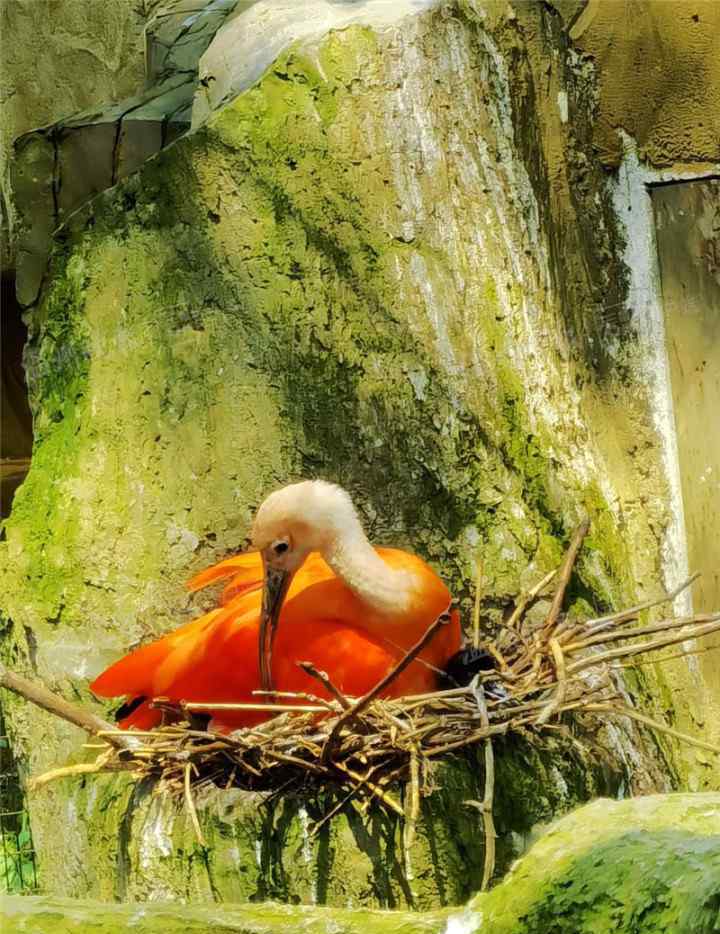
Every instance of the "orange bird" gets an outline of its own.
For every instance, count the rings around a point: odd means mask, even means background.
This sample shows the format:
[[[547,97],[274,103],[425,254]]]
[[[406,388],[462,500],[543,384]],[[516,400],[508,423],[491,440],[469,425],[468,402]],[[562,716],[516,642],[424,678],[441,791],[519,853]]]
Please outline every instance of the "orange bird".
[[[161,723],[162,713],[149,705],[155,696],[198,703],[252,703],[262,699],[252,693],[260,689],[311,693],[329,698],[324,688],[297,664],[306,660],[327,673],[332,683],[347,696],[363,696],[383,678],[448,607],[452,596],[434,571],[419,558],[404,551],[370,546],[349,496],[341,487],[322,481],[304,481],[271,493],[258,510],[252,529],[253,550],[228,559],[196,576],[188,585],[193,592],[221,579],[227,581],[217,608],[148,645],[140,647],[111,666],[89,686],[100,697],[126,696],[127,702],[119,712],[121,728],[149,729]],[[461,646],[459,614],[452,610],[450,624],[440,628],[422,653],[390,684],[384,696],[405,696],[435,690],[438,674]],[[212,728],[225,731],[258,723],[271,715],[264,711],[210,710]]]

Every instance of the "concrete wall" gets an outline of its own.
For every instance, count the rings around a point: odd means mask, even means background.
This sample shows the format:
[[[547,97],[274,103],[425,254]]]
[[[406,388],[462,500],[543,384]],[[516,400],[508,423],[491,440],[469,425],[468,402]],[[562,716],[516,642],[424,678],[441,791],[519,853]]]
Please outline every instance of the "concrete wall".
[[[12,237],[7,236],[13,225],[12,198],[8,180],[8,164],[14,139],[31,129],[43,126],[87,108],[122,98],[136,92],[142,86],[145,77],[143,28],[159,0],[5,0],[0,6],[0,27],[3,37],[0,89],[0,174],[2,178],[3,244],[2,264],[4,268],[13,265]]]
[[[656,167],[720,161],[720,6],[712,0],[590,0],[572,24],[570,33],[576,47],[592,58],[598,73],[600,94],[593,136],[599,157],[607,167],[618,167],[623,155],[622,132],[636,140],[640,159]]]

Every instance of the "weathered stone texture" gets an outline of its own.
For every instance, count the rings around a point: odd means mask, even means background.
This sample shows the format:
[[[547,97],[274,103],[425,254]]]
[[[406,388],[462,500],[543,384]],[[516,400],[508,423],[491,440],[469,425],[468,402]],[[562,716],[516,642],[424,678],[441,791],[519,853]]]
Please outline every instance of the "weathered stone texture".
[[[91,0],[5,0],[0,6],[0,29],[4,37],[0,105],[2,110],[0,156],[0,173],[2,177],[3,227],[3,267],[14,263],[10,251],[14,242],[7,236],[8,226],[12,227],[12,197],[7,176],[13,140],[27,131],[70,116],[79,111],[124,97],[140,89],[145,79],[143,26],[160,0],[114,0],[108,3]]]
[[[623,153],[622,132],[627,133],[636,141],[641,158],[656,166],[679,165],[696,162],[720,162],[720,5],[706,0],[675,0],[671,3],[647,0],[608,3],[603,0],[590,0],[572,26],[571,35],[577,46],[592,57],[598,72],[600,90],[599,109],[603,117],[595,123],[594,136],[600,157],[606,165],[618,167]]]

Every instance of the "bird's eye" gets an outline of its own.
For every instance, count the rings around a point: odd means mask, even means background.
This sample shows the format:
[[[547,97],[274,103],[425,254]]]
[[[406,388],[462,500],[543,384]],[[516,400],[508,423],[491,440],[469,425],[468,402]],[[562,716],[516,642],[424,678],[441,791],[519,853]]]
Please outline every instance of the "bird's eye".
[[[289,548],[289,543],[284,540],[278,540],[272,544],[272,548],[273,552],[277,557],[287,552]]]

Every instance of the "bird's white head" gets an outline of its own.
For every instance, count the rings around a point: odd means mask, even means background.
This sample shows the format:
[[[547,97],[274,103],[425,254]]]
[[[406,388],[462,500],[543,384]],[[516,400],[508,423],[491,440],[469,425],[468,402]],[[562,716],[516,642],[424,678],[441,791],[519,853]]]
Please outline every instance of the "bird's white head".
[[[273,493],[259,507],[253,524],[252,535],[253,546],[261,553],[265,568],[259,651],[261,678],[264,691],[273,689],[270,671],[273,642],[283,602],[293,576],[303,563],[310,552],[317,551],[326,554],[333,549],[338,540],[347,540],[363,533],[352,502],[348,494],[338,486],[324,481],[316,480],[292,484]]]
[[[261,552],[267,564],[292,572],[296,571],[311,551],[325,552],[338,537],[345,537],[357,531],[359,521],[350,497],[340,486],[320,480],[313,480],[292,484],[270,494],[257,511],[252,530],[252,546]]]

